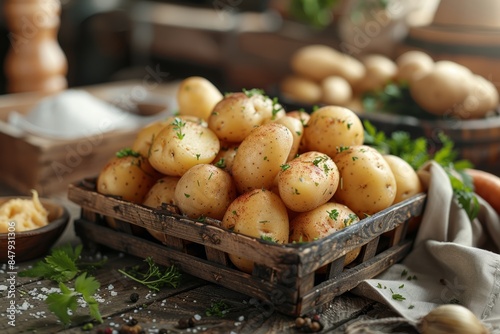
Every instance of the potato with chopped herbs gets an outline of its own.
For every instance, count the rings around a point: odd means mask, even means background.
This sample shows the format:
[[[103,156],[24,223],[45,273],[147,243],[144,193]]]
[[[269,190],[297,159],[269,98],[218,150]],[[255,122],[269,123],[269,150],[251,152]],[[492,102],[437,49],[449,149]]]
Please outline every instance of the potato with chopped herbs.
[[[131,148],[135,151],[148,158],[150,152],[149,151],[152,143],[154,139],[158,134],[162,130],[168,125],[174,122],[176,117],[183,121],[188,121],[200,124],[207,127],[207,123],[203,119],[193,116],[188,116],[173,116],[168,118],[155,121],[145,126],[139,130],[133,143]]]
[[[282,166],[287,160],[291,149],[293,145],[293,136],[290,130],[286,126],[272,122],[257,127],[241,142],[235,155],[232,170],[232,174],[236,184],[239,193],[243,193],[252,189],[261,188],[269,189],[273,184],[275,178]]]
[[[218,137],[222,141],[238,143],[242,141],[254,128],[263,124],[266,122],[274,120],[284,115],[285,112],[282,106],[267,96],[260,90],[252,89],[254,90],[248,90],[226,94],[224,98],[215,106],[208,120],[208,126]]]
[[[305,145],[308,151],[317,151],[322,152],[333,158],[337,154],[337,150],[341,147],[357,145],[363,144],[364,138],[364,130],[363,125],[358,115],[349,109],[338,106],[324,106],[314,111],[311,115],[307,125],[304,130],[304,137]]]
[[[149,156],[149,161],[154,168],[165,175],[174,176],[181,176],[189,169],[195,165],[205,163],[210,163],[214,160],[220,149],[220,143],[215,133],[209,129],[200,124],[192,122],[187,122],[179,118],[175,118],[173,122],[160,131],[154,139],[151,145]]]
[[[397,185],[395,177],[389,165],[382,155],[374,148],[364,145],[358,145],[345,148],[338,153],[333,159],[339,170],[340,176],[339,186],[334,195],[334,200],[347,206],[352,210],[361,218],[374,214],[392,205],[394,201],[397,191]]]
[[[229,173],[211,164],[199,164],[194,166],[181,176],[176,186],[174,193],[174,199],[181,213],[193,219],[197,219],[201,217],[209,217],[215,219],[221,220],[228,206],[237,197],[236,188],[233,180]]]
[[[177,101],[179,108],[179,115],[184,115],[195,116],[205,120],[207,120],[214,107],[223,97],[222,93],[210,81],[205,78],[197,76],[194,76],[183,79],[177,92]]]
[[[279,196],[269,190],[263,189],[254,189],[239,196],[230,204],[222,220],[222,227],[228,230],[248,236],[282,244],[288,243],[289,234],[289,221],[286,207]],[[228,254],[231,261],[238,269],[251,274],[255,262],[249,259],[253,258],[251,253],[245,258],[233,254]]]
[[[302,212],[309,211],[329,201],[337,189],[339,181],[339,173],[337,167],[331,158],[327,155],[321,152],[311,151],[302,154],[296,158],[283,165],[281,170],[278,175],[277,183],[280,196],[287,207],[291,210],[297,212]]]
[[[145,196],[150,189],[161,176],[151,165],[147,158],[130,149],[123,149],[116,153],[116,155],[109,160],[99,173],[97,181],[97,192],[106,195],[116,196],[128,201],[139,204],[143,202]]]
[[[327,202],[310,211],[300,213],[290,221],[290,230],[289,243],[298,243],[309,242],[317,240],[339,231],[361,220],[350,208],[342,204],[334,202]],[[347,253],[343,264],[346,265],[354,261],[359,254],[361,248],[357,248]],[[319,269],[324,270],[324,267]]]

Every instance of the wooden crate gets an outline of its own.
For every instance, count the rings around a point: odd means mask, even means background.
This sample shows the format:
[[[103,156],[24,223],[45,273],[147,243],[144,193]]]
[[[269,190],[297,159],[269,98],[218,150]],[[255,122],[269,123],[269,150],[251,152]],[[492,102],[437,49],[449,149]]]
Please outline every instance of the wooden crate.
[[[0,181],[8,185],[21,194],[29,195],[31,189],[35,189],[43,196],[65,191],[70,183],[78,181],[90,174],[97,173],[111,156],[117,151],[132,144],[137,130],[125,131],[99,134],[79,139],[63,140],[23,133],[8,123],[8,114],[14,110],[25,115],[45,96],[37,93],[20,93],[0,96]],[[116,98],[126,98],[127,94],[133,99],[133,93],[143,86],[141,81],[127,81],[86,87],[81,88],[95,96],[112,102]],[[159,85],[148,93],[164,96],[173,96],[177,85]]]
[[[75,221],[75,231],[87,246],[103,245],[142,258],[151,256],[156,263],[163,265],[175,265],[186,273],[253,297],[255,301],[268,310],[295,316],[318,311],[337,296],[355,287],[364,279],[372,278],[403,258],[412,248],[412,239],[407,227],[421,214],[425,204],[426,194],[420,194],[365,219],[323,239],[308,243],[279,245],[228,231],[220,227],[220,222],[215,220],[197,221],[178,215],[175,207],[165,206],[161,211],[100,194],[95,191],[95,179],[69,185],[68,198],[82,208],[81,217]],[[256,264],[252,274],[241,272],[230,263],[227,252],[254,260]],[[349,267],[344,267],[344,259],[347,252],[360,247],[362,252]],[[144,233],[146,228],[164,233],[164,239],[162,243]],[[316,270],[327,265],[326,274],[318,274]],[[109,219],[117,223],[113,229],[109,227]]]

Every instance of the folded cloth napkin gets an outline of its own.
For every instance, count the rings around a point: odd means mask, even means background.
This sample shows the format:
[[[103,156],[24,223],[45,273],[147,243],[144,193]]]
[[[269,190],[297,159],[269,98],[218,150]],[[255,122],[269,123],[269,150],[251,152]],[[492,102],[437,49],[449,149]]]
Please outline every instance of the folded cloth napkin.
[[[362,282],[353,292],[388,305],[403,317],[414,322],[419,320],[434,308],[442,304],[457,303],[468,308],[493,331],[500,331],[500,221],[499,214],[485,201],[479,197],[480,211],[477,217],[472,222],[454,198],[453,192],[446,173],[442,167],[434,161],[430,161],[417,172],[428,194],[423,216],[411,253],[400,263],[392,266],[377,277]]]

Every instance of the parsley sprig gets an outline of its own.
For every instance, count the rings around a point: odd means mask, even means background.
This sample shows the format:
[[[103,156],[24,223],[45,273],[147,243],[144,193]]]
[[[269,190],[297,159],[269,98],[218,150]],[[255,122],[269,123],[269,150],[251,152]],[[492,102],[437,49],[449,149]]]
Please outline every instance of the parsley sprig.
[[[171,286],[175,288],[180,284],[181,274],[178,268],[173,265],[168,267],[163,268],[157,265],[151,257],[147,257],[144,261],[148,264],[148,268],[145,272],[141,270],[140,266],[134,266],[131,270],[127,271],[122,269],[118,270],[120,273],[133,280],[144,285],[154,291],[159,291],[163,287],[167,285]]]
[[[93,276],[87,276],[87,273],[83,273],[75,279],[74,289],[70,288],[62,282],[59,283],[59,287],[62,293],[52,293],[47,296],[46,302],[50,310],[66,325],[71,323],[70,313],[67,310],[75,311],[78,305],[78,298],[82,297],[89,307],[89,312],[93,319],[101,323],[103,322],[98,303],[93,296],[98,290],[100,288],[100,284]]]
[[[365,144],[374,147],[382,153],[395,155],[400,157],[406,161],[417,171],[426,161],[433,160],[443,167],[449,178],[454,195],[458,203],[466,212],[471,220],[475,218],[479,211],[479,202],[475,194],[472,179],[464,170],[473,167],[471,163],[465,160],[457,160],[458,154],[455,150],[453,141],[441,132],[438,136],[440,143],[438,143],[438,148],[431,152],[428,141],[425,137],[413,138],[408,132],[402,131],[394,131],[389,137],[383,132],[377,130],[376,127],[367,120],[364,121],[365,137]]]
[[[221,318],[223,317],[229,312],[230,308],[228,304],[221,300],[210,303],[212,304],[205,311],[206,316],[215,316]]]
[[[100,287],[100,283],[92,276],[88,275],[87,271],[101,266],[106,262],[106,258],[100,261],[86,263],[82,261],[81,254],[83,247],[81,244],[73,248],[70,244],[61,246],[52,249],[50,254],[46,256],[43,260],[36,262],[32,268],[19,272],[19,277],[34,277],[48,279],[59,283],[60,292],[55,292],[48,295],[45,301],[49,308],[58,318],[63,324],[67,325],[71,323],[71,318],[68,310],[74,312],[78,305],[78,300],[81,296],[88,306],[91,317],[100,323],[103,321],[99,309],[98,303],[93,296]],[[73,288],[64,284],[75,279]]]

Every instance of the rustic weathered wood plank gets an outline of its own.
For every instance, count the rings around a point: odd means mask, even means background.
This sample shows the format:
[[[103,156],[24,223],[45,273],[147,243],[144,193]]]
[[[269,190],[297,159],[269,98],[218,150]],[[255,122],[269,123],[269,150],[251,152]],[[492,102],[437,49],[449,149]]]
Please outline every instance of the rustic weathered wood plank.
[[[254,261],[270,267],[285,270],[289,264],[299,264],[297,275],[301,277],[336,259],[354,249],[362,246],[378,236],[393,229],[412,217],[417,216],[422,212],[426,198],[425,194],[420,194],[407,201],[399,203],[391,207],[348,227],[343,230],[317,241],[311,242],[304,245],[279,245],[260,242],[259,240],[227,231],[218,227],[187,219],[182,216],[133,204],[118,199],[105,196],[71,184],[68,195],[69,199],[87,209],[91,209],[104,215],[132,222],[136,225],[172,235],[183,239],[202,244],[206,244],[217,249],[243,257],[247,254],[251,254]],[[238,248],[234,247],[237,242]]]

